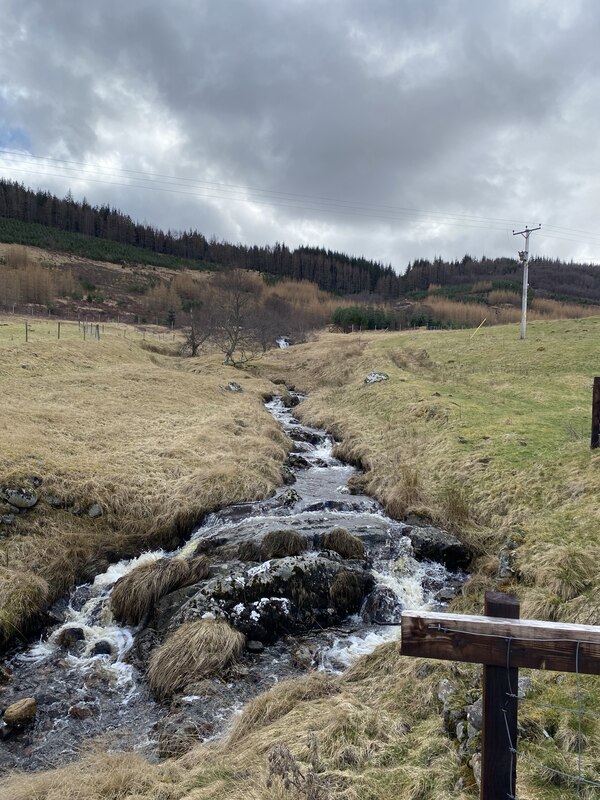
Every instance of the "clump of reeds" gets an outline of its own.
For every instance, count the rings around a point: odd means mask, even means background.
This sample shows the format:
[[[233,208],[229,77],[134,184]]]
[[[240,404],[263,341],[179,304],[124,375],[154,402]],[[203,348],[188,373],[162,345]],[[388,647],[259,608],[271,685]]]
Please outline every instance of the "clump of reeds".
[[[148,671],[148,677],[151,688],[157,697],[164,699],[170,697],[192,682],[215,676],[222,676],[241,654],[245,643],[245,637],[223,620],[211,619],[203,619],[183,624],[172,633],[163,644],[154,651],[150,660]]]
[[[154,606],[163,596],[183,586],[192,584],[207,577],[208,573],[208,560],[202,556],[192,560],[187,560],[180,558],[163,558],[137,567],[117,581],[111,594],[111,609],[114,616],[118,621],[131,625],[137,625],[151,612]]]
[[[261,549],[263,561],[273,558],[281,558],[289,556],[296,556],[307,549],[307,543],[304,537],[295,531],[286,529],[269,532],[262,541]]]
[[[360,578],[355,572],[348,570],[340,570],[332,582],[330,588],[330,597],[332,605],[340,614],[345,615],[357,611],[360,607],[364,592],[362,583]]]
[[[246,562],[250,561],[253,562],[258,562],[262,560],[261,546],[253,541],[244,541],[239,544],[238,549],[237,556],[240,561]]]
[[[29,622],[46,607],[49,599],[49,588],[47,582],[42,578],[30,572],[5,568],[0,568],[0,643],[9,639],[16,635],[23,634]]]
[[[342,558],[349,559],[363,559],[365,555],[364,545],[361,540],[342,527],[336,527],[322,536],[320,544],[321,548],[325,550],[331,550],[339,554]]]

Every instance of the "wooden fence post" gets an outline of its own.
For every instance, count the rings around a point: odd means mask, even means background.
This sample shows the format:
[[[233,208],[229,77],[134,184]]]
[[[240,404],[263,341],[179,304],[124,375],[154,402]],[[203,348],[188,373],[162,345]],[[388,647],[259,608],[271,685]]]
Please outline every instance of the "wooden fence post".
[[[507,667],[484,665],[483,669],[482,728],[482,760],[480,800],[506,800],[507,797],[516,796],[516,753],[511,752],[511,746],[516,751],[517,741],[517,724],[518,700],[507,695],[518,694],[518,668],[508,668],[511,641],[507,639]],[[498,592],[485,592],[485,616],[518,619],[520,614],[520,603],[514,596]]]
[[[60,321],[58,321],[57,326],[57,339],[60,340],[60,333],[61,325]]]
[[[593,449],[600,447],[600,377],[595,377],[593,385],[592,416],[591,447]]]

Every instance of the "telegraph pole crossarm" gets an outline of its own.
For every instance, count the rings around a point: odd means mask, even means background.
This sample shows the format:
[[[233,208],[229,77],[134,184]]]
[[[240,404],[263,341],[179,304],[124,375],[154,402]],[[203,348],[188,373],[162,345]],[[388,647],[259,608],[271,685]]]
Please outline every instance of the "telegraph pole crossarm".
[[[518,235],[522,235],[525,240],[525,249],[519,252],[519,257],[524,266],[523,279],[522,302],[521,327],[521,340],[526,339],[526,321],[527,309],[528,287],[528,272],[529,250],[529,237],[532,232],[542,229],[541,223],[537,227],[533,228],[526,227],[523,231],[513,231],[513,236]]]

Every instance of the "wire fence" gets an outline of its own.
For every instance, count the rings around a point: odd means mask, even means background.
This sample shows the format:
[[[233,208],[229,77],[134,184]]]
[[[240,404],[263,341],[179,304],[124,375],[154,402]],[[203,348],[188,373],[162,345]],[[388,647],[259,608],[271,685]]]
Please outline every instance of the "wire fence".
[[[492,638],[506,643],[506,657],[504,702],[500,709],[504,718],[507,737],[507,746],[511,756],[511,775],[515,765],[515,760],[520,760],[537,769],[544,780],[551,776],[551,782],[562,786],[562,788],[572,787],[575,791],[574,797],[582,797],[582,790],[595,789],[599,790],[592,795],[586,792],[585,798],[592,796],[600,798],[600,765],[593,757],[585,761],[583,726],[584,718],[600,719],[600,714],[585,708],[582,700],[581,681],[583,676],[580,669],[581,645],[599,646],[596,642],[558,638],[536,639],[536,641],[549,643],[568,642],[575,646],[575,706],[544,702],[520,692],[513,684],[514,667],[511,666],[511,650],[515,642],[531,643],[530,639],[515,637],[503,637],[496,634],[477,633],[456,628],[447,628],[441,625],[428,626],[437,632],[449,634],[463,634],[474,637]],[[517,740],[513,740],[508,720],[510,712],[509,703],[512,701],[529,704],[546,710],[551,710],[574,715],[577,720],[576,757],[576,769],[572,772],[549,765],[521,749]],[[518,794],[512,792],[512,785],[506,792],[506,800],[519,800]]]

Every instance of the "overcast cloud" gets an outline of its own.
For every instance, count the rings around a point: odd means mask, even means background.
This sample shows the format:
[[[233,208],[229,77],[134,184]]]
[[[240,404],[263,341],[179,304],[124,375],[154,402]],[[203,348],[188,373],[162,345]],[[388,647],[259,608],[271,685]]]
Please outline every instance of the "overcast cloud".
[[[517,248],[510,231],[521,224],[542,222],[545,228],[531,240],[533,253],[600,261],[600,183],[600,5],[594,0],[487,0],[169,0],[101,0],[0,0],[0,148],[91,165],[26,159],[0,152],[0,174],[65,195],[67,189],[95,204],[107,202],[161,228],[197,228],[208,236],[249,243],[308,243],[365,255],[402,269],[416,257],[513,254]]]

